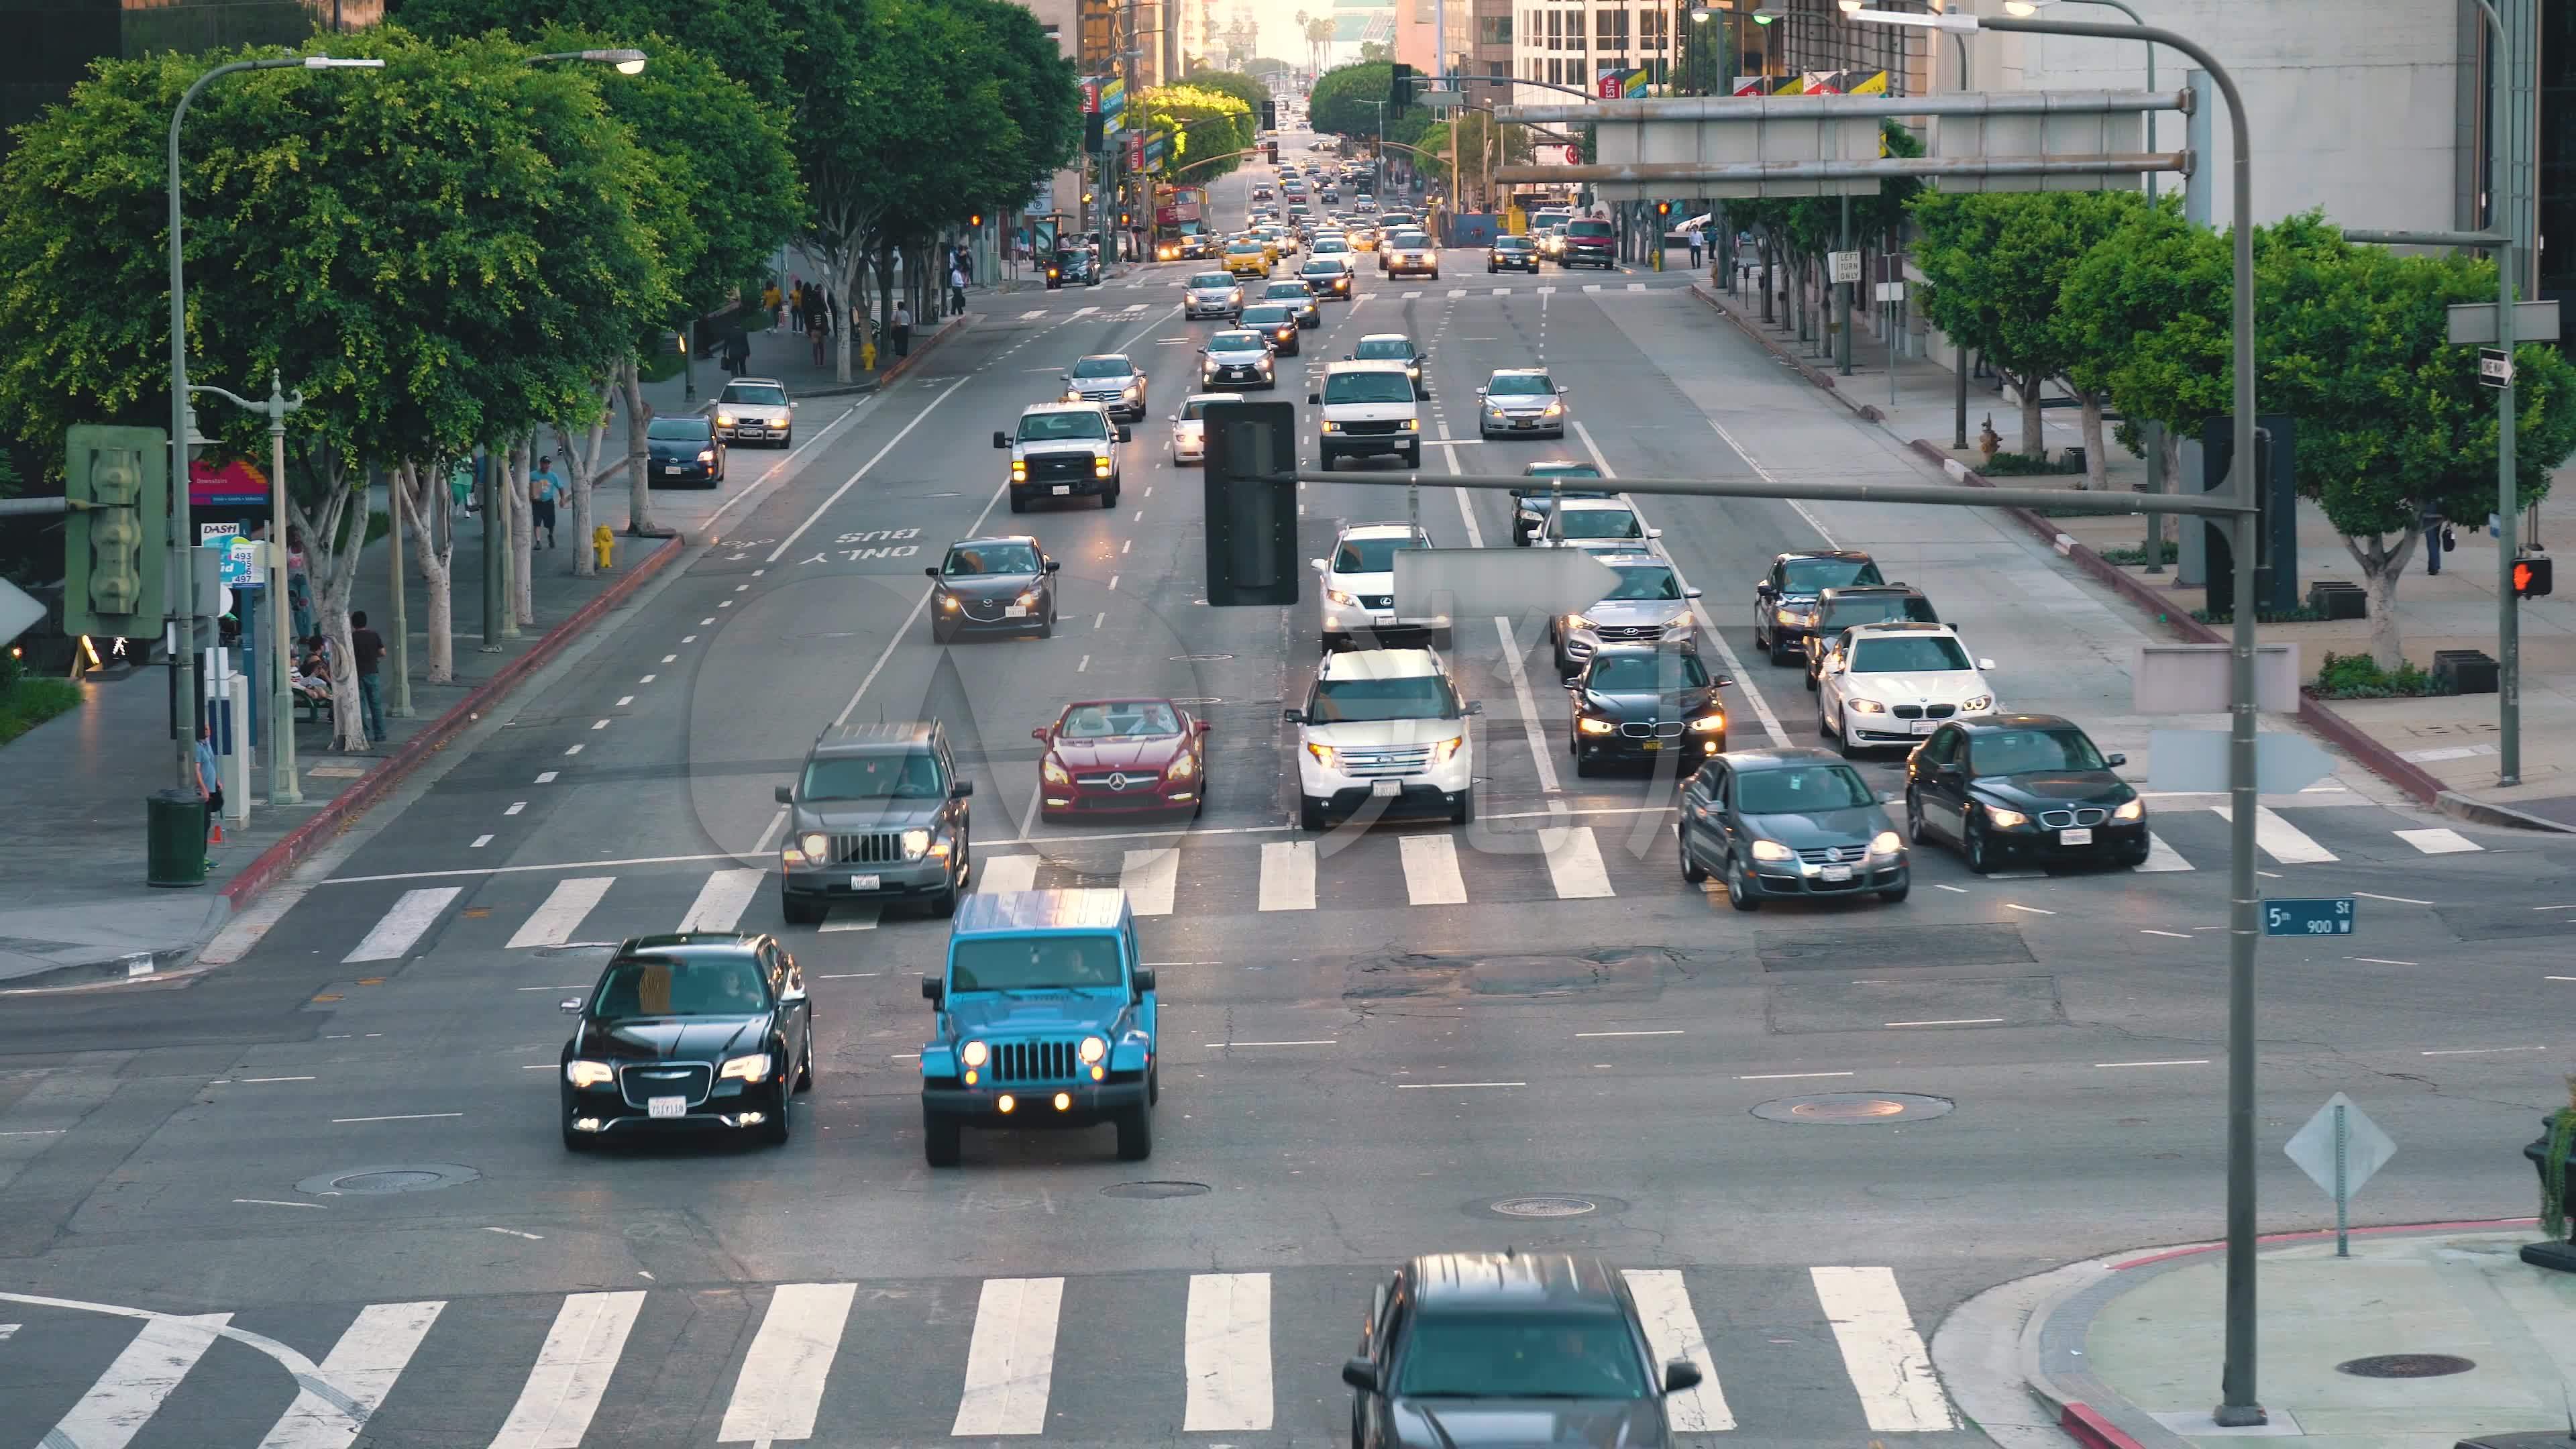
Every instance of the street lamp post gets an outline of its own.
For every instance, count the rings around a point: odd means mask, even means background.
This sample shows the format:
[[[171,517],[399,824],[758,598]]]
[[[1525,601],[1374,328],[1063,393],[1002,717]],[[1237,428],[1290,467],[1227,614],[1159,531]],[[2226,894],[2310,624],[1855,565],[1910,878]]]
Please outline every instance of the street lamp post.
[[[2268,1422],[2256,1395],[2256,1227],[2254,1033],[2254,979],[2261,914],[2254,869],[2257,792],[2256,610],[2253,606],[2257,518],[2255,435],[2253,220],[2250,126],[2244,102],[2231,74],[2199,43],[2177,33],[2144,25],[2094,24],[2015,17],[1986,18],[1957,12],[1907,13],[1862,10],[1853,18],[1964,34],[1982,30],[2144,41],[2173,47],[2201,65],[2227,104],[2232,140],[2232,206],[2233,456],[2241,462],[2231,472],[2238,509],[2232,522],[2235,609],[2230,652],[2230,879],[2225,1317],[2221,1399],[2211,1417],[2222,1428],[2252,1427]]]
[[[196,791],[195,734],[201,716],[194,670],[196,625],[192,571],[194,565],[188,449],[190,414],[186,376],[186,314],[184,268],[181,135],[183,120],[198,94],[214,81],[233,72],[272,69],[381,69],[386,62],[376,58],[350,59],[311,55],[231,62],[204,72],[184,91],[173,112],[167,135],[167,230],[170,318],[171,445],[170,531],[165,567],[165,631],[178,729],[174,730],[176,789],[192,794]]]
[[[305,405],[300,391],[291,398],[282,393],[282,376],[273,368],[271,394],[257,404],[219,387],[192,384],[189,391],[211,393],[269,419],[271,524],[267,548],[270,561],[267,584],[274,657],[271,667],[269,727],[271,779],[268,795],[271,806],[303,803],[298,780],[292,718],[293,700],[290,678],[294,647],[289,620],[285,493],[285,418]]]

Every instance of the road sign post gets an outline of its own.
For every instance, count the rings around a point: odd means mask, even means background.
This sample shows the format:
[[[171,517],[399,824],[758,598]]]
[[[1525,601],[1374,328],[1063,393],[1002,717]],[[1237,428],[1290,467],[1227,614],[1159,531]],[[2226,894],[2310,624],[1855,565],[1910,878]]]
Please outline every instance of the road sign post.
[[[2356,922],[2356,897],[2325,898],[2268,898],[2262,902],[2264,934],[2268,936],[2315,937],[2353,934]]]
[[[2285,1154],[2334,1199],[2338,1257],[2348,1257],[2348,1206],[2350,1198],[2395,1154],[2395,1142],[2343,1093],[2336,1092],[2285,1145]]]

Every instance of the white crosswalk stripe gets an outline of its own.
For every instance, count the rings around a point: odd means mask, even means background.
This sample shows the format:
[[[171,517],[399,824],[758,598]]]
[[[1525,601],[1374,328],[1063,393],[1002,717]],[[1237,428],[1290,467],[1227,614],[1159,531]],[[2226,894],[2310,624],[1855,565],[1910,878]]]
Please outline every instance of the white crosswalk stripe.
[[[1935,1374],[1892,1271],[1883,1267],[1814,1267],[1809,1273],[1871,1430],[1886,1432],[1956,1430],[1960,1425]]]
[[[158,1317],[145,1320],[142,1329],[39,1445],[39,1449],[68,1446],[78,1449],[124,1449],[215,1341],[218,1329],[229,1323],[230,1313],[189,1318]]]
[[[1558,289],[1552,286],[1542,286],[1537,289],[1537,294],[1541,296],[1549,296],[1554,294]]]
[[[1184,1338],[1185,1432],[1257,1432],[1272,1428],[1273,1396],[1271,1333],[1271,1281],[1269,1273],[1193,1274],[1190,1282]]]
[[[598,1408],[646,1294],[639,1290],[567,1295],[507,1421],[493,1441],[490,1449],[577,1449]]]
[[[1702,1382],[1697,1387],[1669,1397],[1666,1403],[1672,1429],[1682,1432],[1721,1432],[1737,1428],[1679,1269],[1646,1270],[1623,1270],[1658,1365],[1672,1359],[1687,1358],[1702,1370]]]
[[[1490,290],[1492,295],[1498,297],[1510,296],[1514,290],[1507,287],[1497,287]]]
[[[1401,860],[1410,902],[1415,905],[1453,905],[1466,903],[1467,895],[1453,839],[1446,835],[1406,835],[1400,839]]]
[[[1424,292],[1419,289],[1406,290],[1402,295],[1404,299],[1419,299],[1424,296]]]
[[[1021,315],[1021,320],[1033,320],[1045,317],[1049,314],[1045,308],[1025,310]]]
[[[1587,826],[1544,828],[1539,833],[1543,854],[1558,897],[1567,899],[1609,897],[1615,895],[1593,829]]]
[[[2424,854],[2444,854],[2482,851],[2483,847],[2449,828],[2432,827],[2398,830],[2393,833],[2400,839]]]
[[[720,1442],[794,1440],[812,1439],[826,1379],[846,1327],[857,1284],[850,1283],[781,1285],[774,1293],[741,1368],[717,1436]]]
[[[2259,806],[2254,826],[2257,846],[2277,862],[2287,864],[2328,863],[2336,861],[2338,857],[2268,806]],[[2211,807],[2222,819],[2232,821],[2231,806],[2219,804]]]
[[[1316,845],[1309,841],[1268,842],[1262,846],[1259,891],[1259,911],[1312,910],[1316,908]]]
[[[505,944],[508,949],[563,945],[573,940],[582,921],[599,904],[615,881],[615,877],[574,877],[558,882],[538,909],[530,915]]]
[[[1040,859],[1026,853],[983,857],[976,865],[975,890],[986,893],[1005,893],[1022,892],[1034,889]]]
[[[741,916],[766,879],[766,872],[758,869],[731,869],[712,872],[692,906],[675,929],[682,932],[697,931],[723,932],[736,929]]]
[[[1180,852],[1173,847],[1125,851],[1121,882],[1133,914],[1142,917],[1171,915],[1173,910]]]
[[[1451,299],[1459,299],[1464,298],[1467,294],[1465,288],[1452,288],[1447,291],[1447,297]]]
[[[1598,293],[1603,289],[1600,283],[1588,283],[1583,285],[1582,290],[1586,293]]]
[[[342,961],[346,964],[400,960],[425,935],[462,891],[458,886],[407,890]]]
[[[2149,831],[2149,854],[2147,860],[2133,869],[2142,872],[2169,872],[2194,870],[2194,866],[2175,851],[2160,837]]]
[[[300,1389],[293,1403],[261,1442],[259,1449],[348,1449],[396,1381],[445,1305],[444,1300],[370,1305],[362,1310],[318,1367],[320,1383],[334,1391],[328,1398],[311,1387]]]
[[[1073,319],[1077,319],[1094,314],[1102,310],[1097,306],[1086,306],[1078,309],[1071,315]]]
[[[951,1431],[954,1436],[1038,1434],[1044,1431],[1064,1282],[1062,1278],[986,1279],[982,1288],[958,1411]]]

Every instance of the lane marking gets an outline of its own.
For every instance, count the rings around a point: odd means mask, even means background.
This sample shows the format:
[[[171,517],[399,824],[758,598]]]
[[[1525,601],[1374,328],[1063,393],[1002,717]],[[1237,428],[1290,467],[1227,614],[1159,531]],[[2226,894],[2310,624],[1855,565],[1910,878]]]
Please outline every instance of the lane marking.
[[[732,869],[711,872],[695,901],[675,930],[679,932],[701,931],[728,932],[735,930],[740,917],[765,881],[768,872],[757,869]]]
[[[1523,1081],[1480,1081],[1470,1082],[1397,1083],[1398,1090],[1458,1089],[1485,1088],[1519,1088],[1528,1085]]]
[[[1120,884],[1128,898],[1131,912],[1138,917],[1172,915],[1176,890],[1179,850],[1173,846],[1158,849],[1124,851]]]
[[[2141,933],[2186,940],[2194,939],[2189,933],[2168,931],[2152,928],[2141,928]]]
[[[1444,835],[1408,835],[1400,838],[1400,857],[1411,905],[1463,905],[1467,898],[1452,837]]]
[[[1777,487],[1781,481],[1759,462],[1723,424],[1714,419],[1709,419],[1710,426],[1760,479]],[[1783,500],[1804,519],[1828,548],[1836,548],[1840,546],[1803,500]]]
[[[1736,1080],[1753,1081],[1784,1080],[1814,1078],[1838,1078],[1855,1076],[1855,1072],[1847,1070],[1760,1074],[1740,1074]]]
[[[2000,1024],[2005,1018],[1978,1018],[1974,1019],[1939,1019],[1886,1022],[1882,1025],[1889,1028],[1910,1027],[1922,1027],[1979,1024]]]
[[[424,936],[461,892],[460,887],[431,887],[406,891],[353,949],[342,958],[343,964],[400,960]]]
[[[2147,860],[2131,869],[2138,873],[2151,873],[2195,870],[2193,866],[2150,830],[2148,834],[2149,852]]]
[[[445,1306],[444,1301],[374,1304],[364,1307],[317,1369],[321,1385],[336,1391],[343,1401],[334,1403],[306,1385],[263,1440],[258,1449],[348,1449],[382,1401]]]
[[[855,1283],[783,1284],[775,1290],[742,1365],[717,1436],[719,1441],[803,1440],[813,1438],[820,1401],[840,1343],[857,1287]]]
[[[989,1278],[982,1285],[959,1407],[952,1428],[952,1437],[1044,1433],[1064,1282],[1063,1278]]]
[[[327,1206],[323,1204],[290,1202],[279,1200],[251,1199],[236,1198],[232,1200],[235,1204],[277,1206],[304,1209],[327,1210]]]
[[[2144,1068],[2210,1064],[2210,1059],[2170,1059],[2114,1062],[2098,1062],[2093,1065],[2098,1068]]]
[[[2057,912],[2045,909],[2026,906],[2017,903],[2005,902],[2005,908],[2032,914],[2054,916]]]
[[[986,856],[976,867],[977,877],[975,888],[978,893],[1003,893],[1024,892],[1034,889],[1040,856],[1026,854]]]
[[[2421,963],[2383,958],[2353,957],[2353,961],[2371,964],[2382,964],[2405,967],[2417,967]]]
[[[515,816],[521,813],[528,802],[524,801],[515,801],[507,807],[503,812],[505,816]]]
[[[495,836],[487,833],[476,837],[470,844],[469,848],[478,849],[486,847]]]
[[[822,933],[833,933],[874,930],[878,928],[882,913],[882,905],[871,903],[863,908],[827,919],[819,928]],[[851,973],[855,975],[870,976],[878,973]],[[843,979],[839,977],[825,977],[821,979]]]
[[[1695,1387],[1664,1399],[1671,1429],[1682,1433],[1720,1432],[1734,1429],[1737,1424],[1720,1386],[1714,1363],[1679,1269],[1625,1269],[1622,1274],[1630,1288],[1657,1367],[1671,1359],[1687,1359],[1701,1369],[1701,1383]]]
[[[1264,1272],[1191,1275],[1184,1328],[1185,1432],[1260,1432],[1273,1427],[1273,1394],[1270,1275]]]
[[[2329,863],[2337,861],[2338,857],[2268,806],[2259,806],[2254,826],[2257,845],[2279,864]],[[2209,806],[2212,811],[2232,823],[2231,805],[2222,803]]]
[[[1218,1049],[1227,1049],[1257,1047],[1280,1047],[1326,1045],[1338,1045],[1337,1039],[1300,1039],[1292,1040],[1205,1042],[1203,1046]]]
[[[1541,848],[1559,899],[1607,898],[1615,895],[1592,827],[1586,826],[1542,828],[1539,832]]]
[[[571,877],[558,882],[536,910],[518,928],[504,945],[507,950],[570,944],[583,920],[602,901],[616,877]]]
[[[2518,1052],[2533,1052],[2549,1050],[2544,1046],[2513,1046],[2485,1048],[2426,1050],[2420,1051],[2419,1055],[2429,1056],[2503,1053]]]
[[[230,1313],[193,1317],[157,1316],[145,1319],[142,1329],[39,1444],[41,1449],[125,1449],[218,1337],[217,1329],[229,1324]]]
[[[558,776],[558,771],[543,771],[535,777],[534,783],[541,784],[552,783]]]
[[[2394,830],[2397,837],[2425,854],[2444,854],[2482,851],[2484,847],[2449,828],[2432,827]]]
[[[1672,1036],[1687,1034],[1685,1029],[1639,1029],[1625,1030],[1578,1032],[1574,1034],[1576,1038],[1606,1038]]]
[[[2423,906],[2431,906],[2433,902],[2426,900],[2386,895],[2362,891],[2353,891],[2354,895],[2383,901]]]
[[[330,1119],[333,1124],[354,1124],[397,1121],[461,1118],[464,1114],[460,1111],[447,1112],[377,1115]]]
[[[542,1235],[538,1235],[504,1227],[494,1226],[486,1226],[484,1230],[493,1233],[512,1236],[532,1241],[543,1241]]]
[[[1955,1431],[1960,1425],[1942,1389],[1892,1271],[1885,1267],[1819,1267],[1809,1269],[1816,1293],[1840,1349],[1849,1380],[1861,1400],[1867,1427],[1878,1432]]]
[[[642,1290],[572,1294],[566,1297],[513,1408],[492,1443],[491,1449],[579,1449],[603,1396],[646,1295]]]
[[[763,562],[776,564],[801,535],[808,530],[936,409],[970,380],[971,375],[959,378],[929,402],[854,473],[781,540]]]
[[[1258,909],[1263,912],[1316,909],[1317,847],[1311,840],[1264,843],[1261,847]]]

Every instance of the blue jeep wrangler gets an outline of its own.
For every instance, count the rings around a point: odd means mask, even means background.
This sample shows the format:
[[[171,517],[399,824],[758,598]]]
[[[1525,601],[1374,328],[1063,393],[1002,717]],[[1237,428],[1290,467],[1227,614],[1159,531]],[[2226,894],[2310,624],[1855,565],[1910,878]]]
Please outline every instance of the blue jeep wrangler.
[[[1140,966],[1133,918],[1123,892],[1112,888],[971,894],[958,905],[943,974],[922,980],[922,995],[935,1006],[934,1034],[921,1051],[924,1152],[933,1168],[959,1163],[962,1127],[1086,1127],[1105,1120],[1115,1125],[1119,1158],[1143,1161],[1152,1149],[1152,1108],[1158,1097],[1156,974]]]

